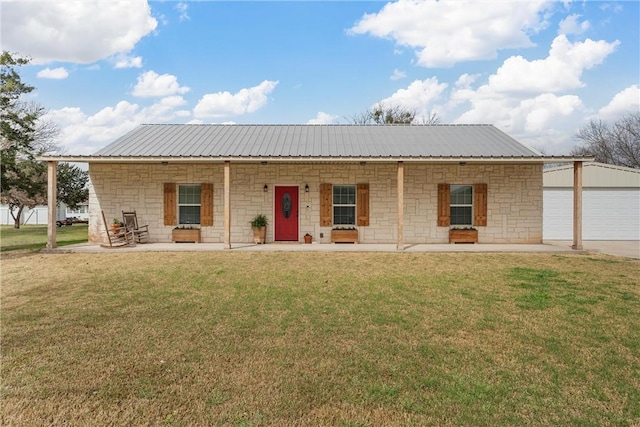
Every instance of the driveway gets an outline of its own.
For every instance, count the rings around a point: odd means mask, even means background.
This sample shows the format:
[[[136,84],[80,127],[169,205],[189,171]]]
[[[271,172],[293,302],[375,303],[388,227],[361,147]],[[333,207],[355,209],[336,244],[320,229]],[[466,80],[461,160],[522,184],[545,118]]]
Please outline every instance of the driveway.
[[[634,240],[636,241],[583,241],[583,249],[590,251],[612,255],[640,259],[640,241]],[[545,240],[544,243],[563,247],[571,246],[573,242],[571,241],[567,241]]]

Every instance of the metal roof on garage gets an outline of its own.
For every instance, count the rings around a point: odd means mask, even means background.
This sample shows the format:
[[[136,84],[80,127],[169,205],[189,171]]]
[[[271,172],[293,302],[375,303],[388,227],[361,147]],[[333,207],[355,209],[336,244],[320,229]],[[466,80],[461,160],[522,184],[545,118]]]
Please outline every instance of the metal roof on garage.
[[[588,188],[633,188],[640,189],[640,169],[635,169],[596,162],[584,163],[583,176],[583,187]],[[573,165],[568,165],[545,169],[543,175],[543,187],[548,188],[556,187],[559,188],[569,188],[573,186]]]
[[[139,126],[96,153],[95,156],[140,157],[213,157],[254,158],[258,157],[281,158],[398,158],[443,157],[541,157],[540,153],[514,139],[491,125],[439,125],[433,126],[413,125],[212,125],[159,124]]]

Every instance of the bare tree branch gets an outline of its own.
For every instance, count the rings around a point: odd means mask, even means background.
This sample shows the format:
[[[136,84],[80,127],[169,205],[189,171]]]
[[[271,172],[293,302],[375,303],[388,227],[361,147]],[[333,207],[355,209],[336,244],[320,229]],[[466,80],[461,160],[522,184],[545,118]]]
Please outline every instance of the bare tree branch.
[[[592,155],[599,162],[634,168],[640,168],[640,113],[634,112],[624,116],[611,126],[600,120],[593,120],[579,130],[575,137],[580,143],[570,151],[570,155]]]

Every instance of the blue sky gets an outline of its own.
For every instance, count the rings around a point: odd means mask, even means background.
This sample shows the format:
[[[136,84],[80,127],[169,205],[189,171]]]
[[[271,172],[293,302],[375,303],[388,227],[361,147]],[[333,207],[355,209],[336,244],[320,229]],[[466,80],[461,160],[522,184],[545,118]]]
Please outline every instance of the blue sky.
[[[640,100],[639,2],[554,1],[482,1],[314,2],[122,1],[0,1],[2,49],[32,57],[32,64],[20,70],[24,80],[38,88],[29,97],[49,110],[47,118],[58,123],[61,130],[59,142],[67,154],[90,154],[141,123],[349,123],[349,118],[380,102],[415,110],[420,118],[435,112],[443,123],[491,123],[518,139],[550,154],[566,154],[575,144],[574,133],[589,120],[596,118],[611,122],[628,112],[638,112]]]

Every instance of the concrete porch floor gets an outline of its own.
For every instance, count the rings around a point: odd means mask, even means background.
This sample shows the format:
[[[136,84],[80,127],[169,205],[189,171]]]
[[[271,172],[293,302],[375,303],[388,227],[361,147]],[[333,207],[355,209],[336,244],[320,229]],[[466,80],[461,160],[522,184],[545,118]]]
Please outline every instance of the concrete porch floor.
[[[640,241],[591,241],[583,242],[584,251],[576,251],[571,249],[572,241],[550,241],[540,244],[407,244],[403,252],[410,253],[449,253],[453,252],[484,253],[576,253],[598,252],[633,258],[640,258]],[[232,243],[230,251],[263,252],[397,252],[395,244],[322,244],[318,243],[306,244],[294,242],[292,243],[270,243],[263,245],[258,245],[250,243]],[[222,243],[155,243],[141,244],[131,247],[123,247],[111,249],[102,247],[97,244],[84,243],[60,247],[50,250],[42,250],[49,253],[85,253],[150,252],[200,252],[225,251]]]

